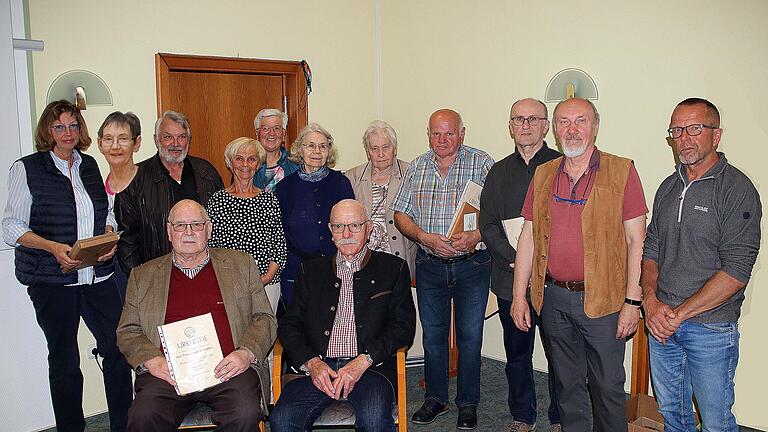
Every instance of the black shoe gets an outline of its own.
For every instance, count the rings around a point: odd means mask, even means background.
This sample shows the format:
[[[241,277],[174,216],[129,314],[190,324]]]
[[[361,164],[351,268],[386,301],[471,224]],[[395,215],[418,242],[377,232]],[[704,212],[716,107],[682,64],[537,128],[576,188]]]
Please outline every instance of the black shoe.
[[[457,422],[457,428],[463,430],[469,430],[477,428],[477,406],[464,406],[459,408],[459,412]]]
[[[420,409],[412,415],[411,421],[416,424],[430,424],[439,416],[447,413],[449,409],[447,405],[442,404],[432,399],[426,399]]]

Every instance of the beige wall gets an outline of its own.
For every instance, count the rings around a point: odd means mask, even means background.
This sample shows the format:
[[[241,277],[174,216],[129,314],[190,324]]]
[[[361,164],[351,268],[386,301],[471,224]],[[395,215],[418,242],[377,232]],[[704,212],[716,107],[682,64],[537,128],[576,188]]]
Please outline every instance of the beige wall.
[[[504,0],[465,2],[387,0],[382,13],[383,117],[398,127],[404,160],[423,152],[427,144],[424,130],[429,112],[446,105],[462,112],[467,129],[465,143],[485,149],[497,160],[512,152],[507,127],[509,106],[515,99],[530,96],[543,99],[548,80],[563,68],[575,67],[585,70],[596,80],[600,98],[595,102],[603,117],[597,146],[608,151],[633,158],[642,179],[649,205],[660,182],[672,172],[673,158],[664,136],[674,104],[688,96],[703,96],[720,106],[725,131],[720,149],[753,180],[765,198],[768,174],[762,165],[768,136],[765,119],[768,115],[768,88],[763,84],[768,73],[768,58],[764,55],[768,31],[762,19],[768,15],[768,2],[744,1],[733,7],[716,1],[638,2],[573,1],[536,3]],[[768,427],[761,400],[768,383],[763,363],[768,295],[762,287],[768,280],[762,255],[748,289],[741,322],[741,357],[736,380],[736,413],[740,424]],[[483,354],[503,358],[499,327],[495,317],[487,330]],[[544,366],[539,354],[536,366]]]
[[[46,40],[46,52],[33,54],[37,109],[42,109],[48,85],[62,72],[82,67],[103,77],[113,92],[115,106],[89,109],[85,117],[94,130],[111,109],[135,110],[145,124],[145,144],[137,161],[153,154],[150,129],[156,113],[153,56],[155,52],[308,60],[313,68],[315,90],[310,97],[310,119],[326,126],[335,136],[341,150],[339,167],[346,168],[365,161],[358,139],[380,105],[384,119],[395,125],[400,137],[400,157],[407,160],[426,150],[424,128],[430,111],[448,105],[462,112],[467,128],[467,144],[485,149],[498,160],[512,151],[506,127],[509,106],[515,99],[527,96],[543,98],[545,87],[555,72],[572,66],[586,70],[596,81],[600,94],[597,104],[603,118],[598,144],[603,149],[634,158],[650,203],[657,185],[671,172],[673,160],[664,138],[670,112],[678,100],[693,95],[709,98],[721,107],[725,132],[721,150],[764,191],[768,176],[759,164],[768,133],[763,121],[768,118],[767,95],[768,58],[764,55],[768,32],[760,19],[768,15],[768,3],[757,0],[739,2],[737,8],[715,1],[641,2],[605,2],[594,0],[536,3],[502,0],[474,2],[371,0],[256,2],[228,2],[226,9],[212,2],[137,2],[121,8],[110,2],[72,1],[64,7],[41,1],[30,2],[31,38]],[[768,278],[759,260],[749,289],[741,323],[741,359],[737,375],[736,413],[741,424],[767,428],[760,401],[767,383],[760,362],[765,351],[760,334],[768,323],[762,311],[768,307],[768,294],[759,288]],[[499,357],[501,340],[494,321],[486,338],[484,354]],[[376,44],[379,6],[382,12],[380,46]],[[81,36],[72,33],[78,16],[82,17]],[[88,393],[99,387],[89,373]],[[381,52],[381,70],[376,69],[378,48]]]

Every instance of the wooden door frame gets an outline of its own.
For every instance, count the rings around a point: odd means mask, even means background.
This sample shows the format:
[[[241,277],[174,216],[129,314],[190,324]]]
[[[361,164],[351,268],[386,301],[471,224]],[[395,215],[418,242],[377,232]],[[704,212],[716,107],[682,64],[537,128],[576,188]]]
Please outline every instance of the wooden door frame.
[[[301,62],[242,58],[188,55],[164,53],[157,53],[155,57],[156,77],[157,111],[158,117],[166,110],[170,95],[170,73],[182,71],[187,72],[194,72],[239,73],[280,76],[285,79],[284,93],[287,97],[288,116],[290,120],[288,125],[286,141],[286,147],[290,148],[291,142],[308,123],[308,102],[306,82]]]

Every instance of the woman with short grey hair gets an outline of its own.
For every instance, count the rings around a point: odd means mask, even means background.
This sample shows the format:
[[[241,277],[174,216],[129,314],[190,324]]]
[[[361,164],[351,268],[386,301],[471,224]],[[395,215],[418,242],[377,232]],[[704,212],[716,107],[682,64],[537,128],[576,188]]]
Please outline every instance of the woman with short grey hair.
[[[335,254],[336,249],[328,226],[331,208],[341,200],[355,197],[349,181],[338,171],[331,169],[335,164],[337,153],[333,138],[330,133],[318,124],[312,123],[302,130],[291,148],[291,159],[301,167],[297,172],[284,178],[278,185],[275,192],[279,200],[282,219],[288,246],[288,256],[286,266],[281,276],[281,288],[286,305],[292,301],[294,279],[303,260],[319,256]]]
[[[209,243],[209,247],[236,249],[252,255],[260,272],[261,278],[274,313],[276,311],[280,294],[280,272],[285,265],[286,255],[286,244],[281,220],[278,200],[271,191],[260,189],[254,185],[254,176],[264,159],[264,151],[256,139],[241,137],[230,142],[225,149],[224,157],[227,168],[232,172],[233,183],[225,189],[215,192],[208,201],[207,208],[213,229]]]
[[[363,203],[374,224],[374,229],[369,242],[369,249],[390,253],[407,260],[412,278],[415,274],[415,265],[416,245],[396,229],[394,222],[394,212],[390,209],[392,201],[399,191],[408,163],[396,158],[397,152],[397,135],[393,127],[384,121],[377,120],[370,123],[363,135],[362,142],[365,149],[368,162],[346,171],[345,175],[351,183],[357,200]]]
[[[298,165],[289,159],[289,154],[284,145],[288,120],[288,115],[277,109],[268,108],[260,110],[254,120],[254,126],[258,140],[265,151],[265,157],[264,162],[256,173],[254,180],[255,186],[261,189],[273,191],[276,186],[282,179],[298,170]]]

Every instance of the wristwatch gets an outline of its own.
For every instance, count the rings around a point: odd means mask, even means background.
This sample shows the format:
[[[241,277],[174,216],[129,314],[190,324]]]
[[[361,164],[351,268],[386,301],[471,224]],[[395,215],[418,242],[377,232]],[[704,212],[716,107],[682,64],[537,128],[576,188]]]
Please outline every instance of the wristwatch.
[[[146,367],[144,363],[140,363],[135,369],[136,374],[139,375],[149,372],[148,368]]]
[[[363,355],[366,360],[369,364],[371,366],[373,366],[374,363],[373,359],[369,353],[363,353]]]
[[[642,305],[642,300],[636,300],[625,297],[624,303],[633,306],[640,308]]]

